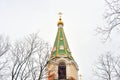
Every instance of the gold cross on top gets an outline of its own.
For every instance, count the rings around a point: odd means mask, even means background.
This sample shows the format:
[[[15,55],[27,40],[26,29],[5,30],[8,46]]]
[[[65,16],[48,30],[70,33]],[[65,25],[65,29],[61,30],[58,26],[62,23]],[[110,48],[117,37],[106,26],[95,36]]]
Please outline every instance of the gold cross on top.
[[[58,14],[61,18],[62,14],[60,11]]]

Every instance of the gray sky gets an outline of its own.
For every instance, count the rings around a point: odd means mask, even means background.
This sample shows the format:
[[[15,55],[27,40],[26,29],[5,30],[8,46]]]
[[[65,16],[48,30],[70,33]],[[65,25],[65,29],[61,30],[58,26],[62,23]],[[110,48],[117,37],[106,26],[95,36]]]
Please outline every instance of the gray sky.
[[[103,45],[100,41],[99,37],[94,35],[97,33],[93,30],[95,30],[97,26],[100,26],[104,24],[103,18],[104,8],[105,7],[104,0],[0,0],[0,34],[2,34],[10,36],[11,40],[15,41],[14,40],[23,38],[24,36],[34,32],[40,32],[40,37],[47,41],[53,46],[54,41],[56,36],[57,30],[57,22],[59,17],[58,14],[61,11],[63,14],[62,18],[64,23],[64,30],[73,56],[79,67],[79,74],[82,74],[83,76],[83,80],[93,80],[92,71],[93,70],[92,67],[94,63],[98,56],[106,50],[105,45],[106,44]]]

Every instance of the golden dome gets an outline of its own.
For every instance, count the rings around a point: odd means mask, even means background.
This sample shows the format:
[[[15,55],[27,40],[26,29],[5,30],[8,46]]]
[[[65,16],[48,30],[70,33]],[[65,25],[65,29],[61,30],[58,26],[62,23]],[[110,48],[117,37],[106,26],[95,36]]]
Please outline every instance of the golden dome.
[[[61,26],[64,26],[64,24],[60,16],[58,23],[57,22],[57,26],[63,25]]]

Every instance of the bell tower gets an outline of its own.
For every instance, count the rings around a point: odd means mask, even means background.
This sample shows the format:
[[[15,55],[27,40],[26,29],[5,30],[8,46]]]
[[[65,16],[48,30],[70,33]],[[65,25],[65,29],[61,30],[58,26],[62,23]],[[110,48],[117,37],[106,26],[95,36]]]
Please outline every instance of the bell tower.
[[[51,56],[47,66],[48,68],[48,80],[78,80],[78,68],[77,64],[72,56],[67,40],[65,35],[63,27],[64,27],[64,24],[62,20],[62,14],[60,11],[59,16],[59,20],[57,24],[58,28],[58,30],[54,44],[53,48],[51,52]]]

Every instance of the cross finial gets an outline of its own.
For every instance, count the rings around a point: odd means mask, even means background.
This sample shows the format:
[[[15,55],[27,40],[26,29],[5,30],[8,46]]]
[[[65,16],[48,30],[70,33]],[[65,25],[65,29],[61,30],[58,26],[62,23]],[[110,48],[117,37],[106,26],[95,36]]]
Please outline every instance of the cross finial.
[[[58,14],[61,19],[62,14],[60,11]]]

